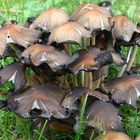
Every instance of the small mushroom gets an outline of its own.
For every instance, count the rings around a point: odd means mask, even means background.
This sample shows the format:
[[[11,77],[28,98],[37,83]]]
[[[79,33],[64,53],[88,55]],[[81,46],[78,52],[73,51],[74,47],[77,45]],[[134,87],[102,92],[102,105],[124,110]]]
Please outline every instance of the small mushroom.
[[[105,101],[109,101],[109,99],[107,95],[101,93],[101,92],[93,90],[88,89],[88,88],[83,87],[79,87],[73,90],[73,91],[66,95],[61,105],[65,108],[66,108],[71,111],[79,110],[78,109],[77,101],[83,96],[87,94],[89,95],[87,96],[92,96],[98,99]]]
[[[15,91],[19,89],[23,84],[24,86],[25,80],[25,69],[26,67],[20,62],[13,62],[13,63],[7,66],[0,70],[0,80],[1,84],[3,84],[8,81],[12,81],[14,83],[15,87]]]
[[[40,14],[30,26],[30,28],[35,28],[39,27],[44,30],[48,32],[52,32],[54,28],[55,28],[64,24],[65,23],[69,20],[69,16],[62,10],[57,8],[50,8],[46,10]]]
[[[131,140],[129,136],[122,132],[121,132],[110,131],[106,133],[103,135],[99,136],[94,140]]]
[[[99,30],[103,30],[101,31],[105,30],[110,31],[111,29],[111,28],[108,18],[101,12],[97,10],[89,10],[85,12],[78,18],[77,22],[84,27],[92,32]]]
[[[26,28],[19,25],[13,24],[6,24],[4,27],[0,28],[0,55],[2,56],[4,54],[6,47],[7,44],[10,43],[14,43],[22,46],[26,48],[30,45],[31,45],[36,41],[37,41],[38,38],[40,34],[40,32],[33,29]]]
[[[81,5],[72,13],[71,18],[73,21],[77,21],[82,14],[85,14],[83,13],[89,10],[97,10],[102,13],[107,17],[111,17],[112,16],[112,12],[111,14],[110,10],[106,9],[108,8],[103,7],[93,4],[83,4]]]
[[[118,16],[113,16],[110,21],[112,26],[113,26],[112,30],[112,34],[114,39],[123,40],[127,42],[129,42],[131,40],[132,36],[135,31],[138,32],[139,32],[136,27],[130,19],[129,20],[126,16],[122,16],[120,15]]]
[[[75,22],[68,22],[64,24],[63,25],[58,27],[53,30],[49,38],[49,40],[48,44],[50,44],[54,42],[61,43],[69,42],[70,43],[76,43],[80,44],[81,40],[82,37],[87,38],[91,37],[90,36],[90,32],[88,31],[83,27],[77,23]]]
[[[82,50],[84,51],[83,55],[78,55],[81,56],[77,58],[74,62],[69,65],[68,64],[68,69],[69,69],[75,74],[79,73],[79,71],[83,70],[87,71],[91,71],[100,69],[101,67],[111,63],[114,62],[119,65],[123,65],[124,63],[124,62],[120,57],[119,55],[113,52],[109,51],[103,51],[99,49],[92,46],[91,46],[86,50]]]
[[[56,49],[52,46],[47,46],[39,44],[34,44],[36,45],[33,45],[27,48],[21,55],[23,59],[23,60],[21,61],[26,63],[26,59],[29,59],[30,58],[33,64],[37,66],[38,66],[43,63],[46,62],[52,69],[56,69],[60,68],[65,65],[67,65],[71,63],[77,58],[78,58],[79,55],[78,54],[72,55],[74,56],[71,56],[64,51],[65,50],[60,50]]]
[[[113,80],[109,81],[104,84],[104,88],[106,91],[111,93],[112,95],[112,100],[116,102],[117,103],[126,103],[131,105],[135,107],[136,107],[136,101],[140,95],[140,77],[134,74],[130,74],[132,75],[126,75],[122,77],[116,78]]]
[[[19,115],[25,118],[43,117],[46,118],[51,119],[51,117],[53,117],[59,119],[63,119],[68,117],[69,115],[66,110],[60,106],[60,104],[62,101],[65,94],[65,91],[59,87],[55,85],[39,85],[37,86],[31,87],[31,88],[20,94],[13,97],[13,98],[8,101],[9,107],[9,108],[15,112]]]
[[[85,109],[84,122],[86,123],[85,126],[89,126],[97,128],[97,129],[106,131],[113,130],[124,131],[124,130],[121,124],[121,118],[119,114],[119,110],[117,109],[110,103],[99,100],[97,101],[96,101],[89,106],[88,106],[86,110]],[[74,127],[76,129],[77,127],[77,123]]]

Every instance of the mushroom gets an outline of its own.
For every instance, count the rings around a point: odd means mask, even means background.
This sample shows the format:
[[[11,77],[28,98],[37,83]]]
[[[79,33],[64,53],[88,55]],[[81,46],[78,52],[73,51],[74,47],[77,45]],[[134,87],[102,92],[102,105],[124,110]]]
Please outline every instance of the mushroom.
[[[47,85],[41,84],[43,85],[40,85],[32,87],[24,92],[20,94],[15,96],[8,101],[9,107],[9,108],[15,112],[19,115],[25,118],[30,118],[43,117],[49,119],[52,117],[59,119],[63,119],[68,117],[69,115],[66,109],[62,108],[60,105],[60,104],[62,101],[65,94],[65,91],[59,87],[55,85]]]
[[[101,92],[88,89],[88,88],[83,87],[79,87],[75,89],[66,95],[61,105],[65,108],[66,108],[71,111],[74,111],[78,110],[78,105],[77,103],[78,99],[79,99],[83,96],[87,94],[89,95],[87,96],[92,96],[101,100],[105,101],[109,101],[109,99],[107,95],[101,93]]]
[[[26,28],[19,25],[13,24],[6,24],[4,27],[0,28],[0,55],[2,56],[4,54],[6,47],[7,44],[10,43],[14,43],[22,46],[26,48],[30,45],[31,45],[36,41],[37,41],[38,38],[40,34],[40,32],[33,29]]]
[[[97,10],[89,10],[85,12],[78,18],[77,22],[84,27],[92,32],[99,30],[103,30],[101,31],[105,30],[110,31],[111,29],[111,28],[108,18],[101,12]]]
[[[112,30],[112,34],[114,39],[125,40],[123,41],[129,42],[131,40],[132,36],[135,31],[138,32],[139,32],[136,27],[130,19],[129,20],[126,16],[122,16],[120,15],[118,16],[113,16],[110,21],[112,26],[113,26]]]
[[[34,44],[36,45],[33,45],[27,48],[21,55],[22,59],[23,57],[22,62],[26,63],[26,59],[29,59],[30,58],[32,62],[35,66],[39,66],[41,64],[45,62],[53,69],[60,69],[62,66],[67,65],[71,63],[77,58],[78,58],[78,56],[80,55],[76,54],[72,56],[71,56],[64,51],[65,50],[60,50],[56,49],[52,46],[47,46],[39,44]]]
[[[1,84],[3,84],[8,81],[12,81],[15,86],[15,90],[16,92],[19,88],[20,90],[20,87],[24,85],[25,81],[25,67],[26,69],[25,65],[24,65],[20,62],[13,62],[13,63],[7,66],[0,70],[0,80]]]
[[[54,29],[55,28],[62,25],[68,21],[69,20],[69,16],[62,10],[57,8],[50,8],[46,10],[39,15],[30,26],[30,28],[35,28],[39,27],[45,31],[48,32],[52,32]]]
[[[122,132],[121,132],[110,131],[106,133],[103,135],[99,136],[94,140],[131,140],[129,136]]]
[[[103,7],[93,4],[83,4],[81,5],[72,13],[71,18],[73,21],[77,21],[82,14],[85,14],[83,13],[89,10],[97,10],[102,13],[107,17],[112,17],[112,12],[111,14],[110,10],[106,9],[108,8]]]
[[[111,93],[112,97],[111,97],[114,102],[119,103],[126,103],[132,105],[134,107],[136,107],[136,101],[140,95],[140,86],[139,88],[140,82],[140,77],[134,74],[130,74],[132,75],[126,75],[122,77],[116,78],[114,80],[106,81],[106,82],[103,87],[106,91]]]
[[[91,46],[86,49],[88,50],[82,50],[84,51],[81,56],[81,51],[80,51],[79,57],[72,63],[68,65],[68,69],[69,69],[75,74],[80,73],[78,72],[82,70],[89,71],[97,70],[103,66],[107,65],[108,64],[112,64],[110,63],[114,62],[119,65],[123,65],[124,63],[124,62],[120,57],[119,55],[113,52],[109,51],[103,51],[99,49],[92,46]],[[77,53],[79,53],[78,51]]]
[[[76,43],[80,44],[81,40],[82,37],[87,38],[91,37],[90,36],[90,32],[88,31],[80,25],[78,23],[74,22],[68,22],[54,29],[51,34],[49,38],[49,40],[48,44],[50,44],[54,42],[61,43],[65,43],[67,42],[72,43]]]
[[[97,128],[97,129],[106,131],[113,130],[124,131],[124,130],[121,124],[121,118],[119,114],[119,110],[117,109],[110,103],[99,100],[96,101],[86,108],[84,118],[85,126],[89,126]],[[74,127],[75,130],[77,130],[77,123]]]

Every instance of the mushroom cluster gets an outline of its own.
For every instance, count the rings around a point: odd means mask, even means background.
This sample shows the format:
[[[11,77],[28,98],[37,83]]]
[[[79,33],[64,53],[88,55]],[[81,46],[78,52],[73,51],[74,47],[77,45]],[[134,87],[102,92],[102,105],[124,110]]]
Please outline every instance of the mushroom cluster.
[[[80,110],[85,99],[86,96],[87,98],[85,110],[83,118],[84,122],[82,126],[85,130],[89,127],[95,130],[101,130],[106,132],[115,130],[120,132],[121,137],[125,137],[128,139],[122,132],[126,132],[122,125],[122,115],[117,106],[124,103],[132,105],[135,108],[137,108],[137,100],[140,95],[140,78],[137,72],[139,68],[131,68],[140,42],[140,30],[139,25],[135,25],[128,17],[121,15],[114,16],[110,8],[103,3],[99,5],[91,4],[85,4],[81,5],[69,16],[66,12],[61,9],[55,8],[50,8],[44,11],[37,17],[28,18],[25,24],[22,26],[13,21],[7,21],[3,22],[0,31],[0,53],[1,59],[11,56],[16,58],[14,62],[0,70],[0,82],[3,84],[8,81],[12,81],[14,85],[13,89],[13,94],[9,96],[5,105],[8,109],[25,118],[36,120],[48,119],[50,127],[57,130],[65,130],[62,124],[66,124],[66,129],[76,132],[78,131]],[[107,80],[108,65],[112,64],[112,62],[122,68],[117,78],[111,80]],[[121,57],[121,46],[131,46],[130,50],[126,59]],[[105,136],[105,140],[109,137],[115,137],[115,132],[110,132]],[[66,123],[67,120],[71,123]],[[27,71],[30,71],[30,75]]]

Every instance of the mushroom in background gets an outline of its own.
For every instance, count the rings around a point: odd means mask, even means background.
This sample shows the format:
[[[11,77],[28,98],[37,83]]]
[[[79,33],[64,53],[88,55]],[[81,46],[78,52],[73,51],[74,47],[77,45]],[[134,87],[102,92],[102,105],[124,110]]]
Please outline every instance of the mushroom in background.
[[[64,24],[67,22],[68,22],[69,18],[69,17],[62,9],[54,8],[50,8],[46,10],[39,15],[30,26],[30,28],[34,28],[34,29],[38,27],[47,32],[52,32],[55,28]]]
[[[113,101],[119,104],[124,103],[126,103],[132,105],[133,107],[137,107],[136,102],[136,101],[140,95],[140,77],[134,74],[130,74],[132,75],[127,75],[126,77],[126,75],[122,77],[116,78],[114,80],[106,81],[104,85],[103,86],[103,87],[106,92],[110,92],[112,96],[113,97],[111,97]]]
[[[25,48],[26,48],[30,45],[31,45],[37,41],[39,37],[40,33],[40,32],[36,30],[23,27],[19,25],[13,24],[6,24],[4,27],[0,28],[0,55],[2,56],[4,53],[6,49],[6,45],[10,43],[14,43],[22,46]]]
[[[3,84],[8,81],[12,81],[15,86],[14,90],[15,88],[15,92],[16,91],[21,88],[21,85],[22,87],[25,83],[25,70],[26,66],[20,62],[13,62],[13,63],[7,66],[0,70],[0,83]]]
[[[129,136],[122,132],[120,132],[110,131],[102,135],[97,137],[95,140],[131,140]]]
[[[56,49],[52,46],[47,46],[39,44],[34,44],[36,45],[33,45],[29,47],[21,54],[23,64],[24,62],[25,64],[28,60],[26,59],[31,59],[31,62],[36,66],[38,66],[43,63],[47,63],[50,67],[50,68],[58,70],[57,69],[63,68],[62,67],[71,63],[77,58],[80,56],[77,54],[76,54],[72,56],[71,56],[63,50],[60,50]]]
[[[46,85],[42,84],[44,85],[40,85],[32,87],[24,92],[17,95],[10,99],[9,98],[8,104],[9,108],[16,113],[21,116],[25,118],[32,118],[43,117],[49,119],[52,117],[59,119],[63,119],[68,117],[69,115],[69,113],[65,109],[60,106],[60,104],[62,101],[65,95],[65,91],[59,87],[54,85]]]
[[[90,126],[100,130],[107,131],[114,130],[121,131],[123,132],[124,130],[121,123],[121,116],[119,114],[119,110],[117,109],[110,103],[99,100],[100,101],[96,101],[87,107],[85,111],[84,120],[85,124],[82,125],[85,126]],[[74,129],[77,130],[78,126],[78,124],[75,124]]]
[[[112,12],[111,14],[110,10],[107,9],[107,8],[99,6],[95,4],[83,4],[81,5],[72,13],[71,18],[72,21],[77,21],[82,14],[84,14],[84,12],[87,12],[89,10],[97,10],[103,14],[107,17],[112,17]]]
[[[54,42],[61,43],[67,43],[65,42],[71,43],[75,43],[80,44],[82,36],[84,38],[89,38],[90,36],[90,32],[88,31],[80,25],[78,23],[74,22],[68,22],[64,24],[63,25],[58,27],[53,30],[49,38],[48,44],[50,44]]]

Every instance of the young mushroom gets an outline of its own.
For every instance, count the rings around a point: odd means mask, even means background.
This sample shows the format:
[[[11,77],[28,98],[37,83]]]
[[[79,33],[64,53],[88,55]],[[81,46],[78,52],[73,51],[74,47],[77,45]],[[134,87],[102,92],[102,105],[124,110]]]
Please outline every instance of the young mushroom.
[[[8,81],[12,81],[15,86],[15,90],[16,92],[19,88],[20,90],[20,87],[24,85],[25,81],[25,67],[26,69],[25,65],[20,62],[13,62],[13,63],[7,66],[0,70],[0,83],[3,84]]]
[[[112,97],[111,97],[113,101],[120,104],[121,103],[126,103],[132,105],[134,107],[138,106],[136,105],[136,101],[140,95],[140,77],[134,74],[130,74],[132,75],[128,75],[121,77],[113,79],[115,80],[108,81],[105,83],[103,87],[106,91],[111,93]]]
[[[67,53],[63,50],[60,50],[56,49],[52,46],[47,46],[39,44],[34,44],[36,45],[33,45],[29,47],[21,54],[22,59],[23,60],[21,61],[26,63],[27,59],[31,59],[31,62],[36,66],[38,66],[45,62],[46,63],[51,67],[49,68],[55,69],[59,69],[63,67],[61,66],[67,65],[71,63],[77,58],[78,58],[78,56],[80,55],[76,54],[72,56]]]
[[[38,27],[42,29],[47,32],[52,32],[54,29],[55,28],[62,25],[67,22],[68,22],[69,18],[69,17],[63,10],[56,8],[50,8],[46,10],[39,15],[30,26],[30,28],[36,28]]]
[[[14,43],[22,46],[26,48],[30,45],[31,45],[36,41],[37,41],[40,34],[40,32],[34,29],[31,29],[23,27],[19,25],[13,24],[6,24],[4,27],[0,28],[0,55],[2,56],[4,53],[6,49],[6,45],[9,43]]]
[[[106,133],[103,135],[99,136],[94,140],[131,140],[129,136],[122,132],[121,132],[110,131]]]
[[[100,130],[106,131],[115,130],[120,131],[124,131],[124,130],[121,123],[121,118],[119,114],[119,110],[117,109],[110,103],[99,100],[97,101],[96,101],[90,105],[89,105],[85,111],[84,119],[85,125],[84,123],[85,127],[88,126],[94,127]],[[78,125],[77,123],[74,127],[75,130],[77,130]]]
[[[24,92],[19,94],[19,95],[14,96],[13,98],[8,101],[9,108],[19,115],[25,118],[30,118],[43,117],[49,119],[52,117],[59,119],[63,119],[68,117],[69,115],[69,113],[65,109],[60,106],[60,104],[62,101],[65,94],[65,91],[59,87],[55,85],[46,85],[42,84],[44,85],[40,85],[32,87]]]

